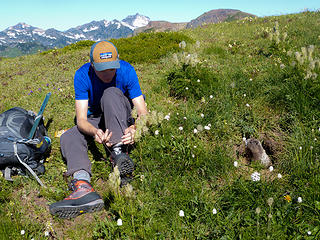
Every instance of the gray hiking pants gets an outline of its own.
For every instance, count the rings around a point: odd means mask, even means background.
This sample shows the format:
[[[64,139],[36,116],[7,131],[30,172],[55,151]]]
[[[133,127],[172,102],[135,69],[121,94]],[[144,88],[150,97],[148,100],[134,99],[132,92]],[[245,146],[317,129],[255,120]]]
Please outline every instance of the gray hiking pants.
[[[101,108],[103,112],[101,116],[88,116],[88,121],[94,126],[103,130],[109,129],[112,133],[110,141],[113,144],[121,142],[121,138],[124,134],[125,129],[129,127],[132,123],[131,112],[131,106],[128,100],[124,95],[121,90],[115,87],[110,87],[105,90],[101,100]],[[74,127],[65,132],[60,138],[61,153],[66,160],[68,169],[66,175],[69,176],[75,172],[81,170],[86,170],[91,176],[91,163],[88,157],[88,141],[93,141],[93,137],[80,132],[77,126]]]

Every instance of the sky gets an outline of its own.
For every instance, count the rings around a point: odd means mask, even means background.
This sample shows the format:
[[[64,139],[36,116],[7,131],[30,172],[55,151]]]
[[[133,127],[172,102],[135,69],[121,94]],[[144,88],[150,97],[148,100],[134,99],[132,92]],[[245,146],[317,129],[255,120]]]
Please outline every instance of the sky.
[[[320,9],[320,0],[314,0],[249,0],[161,0],[120,0],[116,1],[100,0],[1,0],[0,17],[0,31],[21,22],[46,30],[52,28],[62,31],[93,21],[107,20],[110,21],[114,19],[121,20],[125,18],[129,15],[133,15],[137,13],[147,16],[153,21],[160,20],[165,20],[171,22],[188,22],[196,18],[204,13],[214,9],[236,9],[256,15],[259,17],[295,13],[301,12],[305,9],[314,10]]]

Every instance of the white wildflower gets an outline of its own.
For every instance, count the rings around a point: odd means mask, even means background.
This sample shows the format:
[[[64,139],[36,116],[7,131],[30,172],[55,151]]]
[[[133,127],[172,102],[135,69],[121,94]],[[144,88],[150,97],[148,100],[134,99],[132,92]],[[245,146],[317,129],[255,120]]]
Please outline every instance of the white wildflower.
[[[195,156],[196,155],[192,154],[192,158],[195,158]]]
[[[244,137],[242,138],[243,142],[246,142],[246,137]]]
[[[181,126],[178,128],[181,132],[183,129],[183,127]]]
[[[199,115],[203,118],[204,118],[204,114],[202,113]]]
[[[183,41],[179,43],[179,47],[183,49],[185,49],[186,45],[186,43],[187,42]]]
[[[183,117],[184,120],[187,120],[187,117]]]
[[[179,114],[180,113],[176,113],[177,117]]]
[[[213,97],[213,95],[212,95],[209,96],[211,100]]]
[[[205,131],[206,130],[210,130],[210,127],[208,126],[204,126]]]
[[[256,172],[254,172],[251,176],[252,181],[260,181],[260,173]]]
[[[199,84],[200,80],[200,79],[198,79],[197,81]]]
[[[262,208],[258,207],[256,209],[256,213],[258,216],[261,212],[261,209]]]
[[[302,146],[301,147],[300,145],[299,150],[302,150]]]
[[[298,197],[297,201],[299,202],[297,203],[302,203],[302,198],[300,197]]]
[[[163,118],[166,119],[168,122],[170,118],[170,115],[167,115]]]
[[[24,235],[25,234],[25,230],[21,230],[21,235]]]
[[[120,226],[122,226],[123,222],[121,221],[123,220],[119,218],[117,221],[117,225]]]
[[[203,126],[199,124],[198,126],[197,124],[197,129],[199,132],[203,131]]]
[[[249,81],[252,81],[254,79],[250,78]]]
[[[246,107],[250,107],[250,106],[247,102]]]
[[[238,162],[236,161],[234,161],[233,165],[235,166],[233,167],[238,167]]]
[[[246,97],[246,94],[243,94],[244,97]]]
[[[187,87],[184,89],[188,90],[190,88]]]
[[[274,167],[272,166],[271,167],[270,165],[269,170],[271,173],[274,169]]]
[[[158,135],[159,134],[159,130],[156,130],[155,133],[155,135]]]
[[[307,234],[310,235],[312,234],[311,231],[308,231]]]
[[[270,207],[271,207],[274,201],[275,200],[271,197],[269,198],[268,198],[267,202],[269,206]]]
[[[196,144],[195,146],[194,144],[194,148],[197,148]]]
[[[282,176],[279,172],[277,176],[280,180],[282,177]]]
[[[209,122],[208,127],[211,127],[211,124]]]
[[[212,212],[214,215],[217,214],[217,211],[214,207],[212,211]]]
[[[196,129],[193,130],[194,134],[195,134],[199,131]]]
[[[145,178],[145,176],[143,175],[140,176],[140,181],[143,182]]]
[[[49,235],[49,231],[45,231],[44,235],[46,236],[44,237],[49,237],[50,233]]]
[[[184,217],[184,211],[182,210],[179,211],[179,216],[182,217]]]

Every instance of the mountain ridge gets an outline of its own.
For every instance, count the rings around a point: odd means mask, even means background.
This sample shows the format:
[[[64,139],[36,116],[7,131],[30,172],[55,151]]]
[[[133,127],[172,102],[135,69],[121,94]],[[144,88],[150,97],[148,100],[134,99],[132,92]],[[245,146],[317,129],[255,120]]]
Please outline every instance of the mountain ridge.
[[[175,31],[202,26],[203,24],[214,23],[221,21],[227,21],[239,19],[249,16],[255,16],[251,14],[232,9],[216,9],[206,12],[195,19],[188,22],[174,23],[166,21],[151,21],[149,17],[137,13],[134,15],[130,15],[120,21],[121,20],[114,19],[110,21],[106,20],[94,21],[71,28],[65,31],[61,31],[51,28],[46,30],[29,25],[21,22],[13,26],[11,26],[0,32],[0,56],[7,57],[12,57],[27,54],[34,53],[39,50],[43,50],[55,48],[60,48],[82,40],[87,40],[98,41],[104,39],[113,39],[128,37],[144,32]],[[32,51],[25,52],[27,45]],[[13,51],[13,55],[9,53]]]

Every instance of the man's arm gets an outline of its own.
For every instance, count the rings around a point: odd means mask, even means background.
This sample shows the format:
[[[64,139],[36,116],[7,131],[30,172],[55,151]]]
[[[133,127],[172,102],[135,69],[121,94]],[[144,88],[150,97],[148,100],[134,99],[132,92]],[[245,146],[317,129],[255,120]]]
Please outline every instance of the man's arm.
[[[132,99],[132,101],[137,111],[138,118],[140,118],[141,115],[145,115],[149,113],[148,112],[147,110],[145,101],[143,95],[140,96]]]
[[[109,141],[112,134],[112,132],[109,133],[108,128],[105,133],[100,129],[95,128],[93,125],[88,122],[87,118],[88,104],[88,100],[76,100],[75,103],[76,109],[76,113],[77,125],[80,131],[85,134],[92,136],[94,136],[95,140],[99,143],[106,143],[108,147]]]

